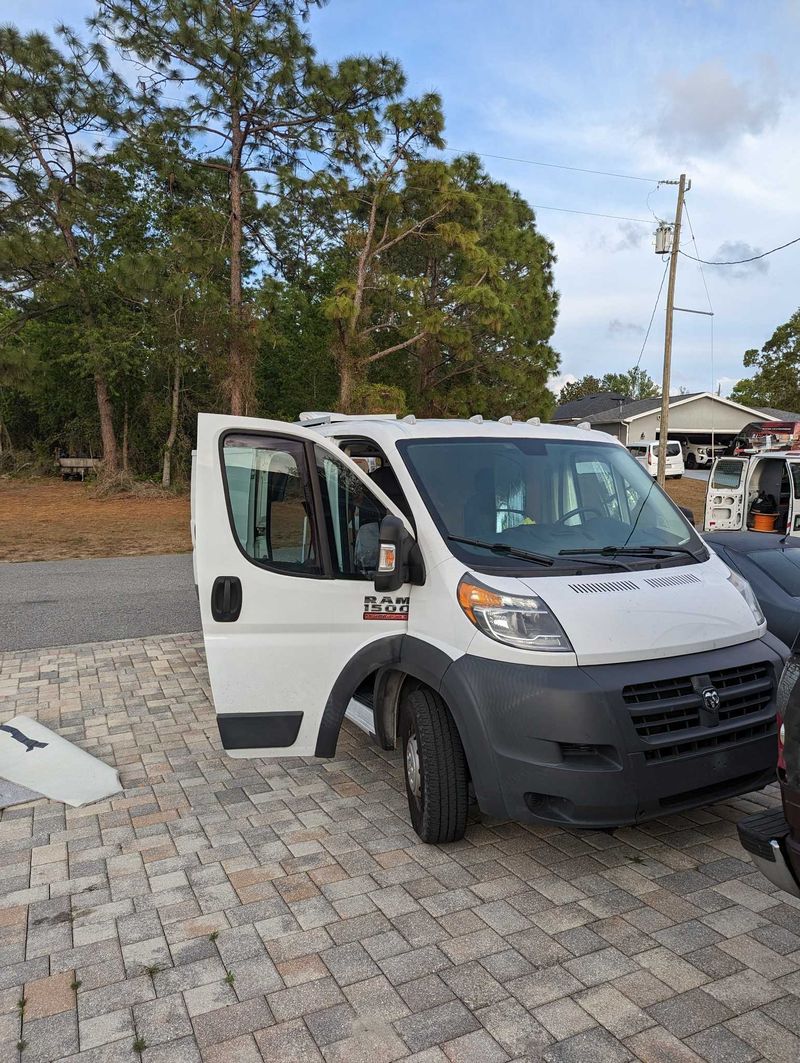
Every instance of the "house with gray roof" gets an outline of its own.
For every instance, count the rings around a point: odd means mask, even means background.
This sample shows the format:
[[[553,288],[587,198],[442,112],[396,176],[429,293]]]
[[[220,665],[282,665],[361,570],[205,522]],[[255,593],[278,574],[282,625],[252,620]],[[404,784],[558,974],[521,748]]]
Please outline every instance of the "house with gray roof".
[[[778,410],[748,407],[731,399],[705,392],[670,395],[669,437],[707,444],[713,439],[727,443],[751,421],[781,420],[800,420],[800,415]],[[587,421],[593,428],[613,435],[627,446],[641,440],[652,440],[659,437],[661,414],[661,396],[629,401],[611,392],[572,401],[556,408],[553,423],[573,425]],[[601,404],[607,404],[605,409],[596,408]]]

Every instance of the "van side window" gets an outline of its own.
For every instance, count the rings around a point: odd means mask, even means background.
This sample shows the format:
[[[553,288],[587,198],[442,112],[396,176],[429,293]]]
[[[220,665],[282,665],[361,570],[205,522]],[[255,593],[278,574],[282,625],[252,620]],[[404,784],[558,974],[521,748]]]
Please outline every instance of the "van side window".
[[[378,564],[380,523],[387,511],[358,477],[321,447],[315,447],[316,460],[332,562],[335,577],[366,580],[373,579]]]
[[[308,488],[305,454],[302,444],[297,441],[241,435],[228,435],[223,442],[223,469],[233,531],[242,550],[249,559],[263,566],[306,575],[320,575],[321,571],[310,516],[313,510]]]

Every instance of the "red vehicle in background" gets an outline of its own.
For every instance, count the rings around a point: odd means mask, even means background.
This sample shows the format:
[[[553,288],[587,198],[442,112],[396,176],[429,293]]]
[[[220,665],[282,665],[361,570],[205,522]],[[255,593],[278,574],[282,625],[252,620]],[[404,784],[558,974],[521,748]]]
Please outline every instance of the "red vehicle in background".
[[[800,421],[760,421],[747,424],[737,435],[725,451],[725,456],[739,456],[767,449],[780,450],[800,449]]]
[[[740,841],[756,866],[771,883],[795,897],[800,897],[800,636],[792,647],[792,655],[786,663],[778,688],[777,705],[778,740],[777,776],[781,791],[782,807],[767,810],[747,817],[737,824]]]

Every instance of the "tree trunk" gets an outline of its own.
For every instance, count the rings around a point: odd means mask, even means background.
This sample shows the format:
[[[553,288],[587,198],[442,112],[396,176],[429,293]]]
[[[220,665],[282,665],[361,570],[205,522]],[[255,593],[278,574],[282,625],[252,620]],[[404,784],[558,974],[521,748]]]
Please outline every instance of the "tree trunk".
[[[230,412],[234,415],[243,415],[246,401],[242,341],[242,225],[241,202],[241,160],[242,140],[238,113],[232,114],[232,135],[230,185],[230,215],[231,237],[230,283],[229,387],[230,391]]]
[[[339,370],[339,389],[338,408],[340,412],[347,413],[352,412],[355,388],[358,382],[358,375],[349,352],[341,352],[337,359]]]
[[[180,364],[176,361],[173,378],[172,388],[170,428],[164,450],[162,474],[162,486],[166,488],[171,487],[171,456],[177,433],[180,390]]]
[[[129,466],[128,457],[128,431],[129,427],[128,408],[128,403],[126,398],[124,405],[123,426],[122,455],[122,466],[123,472],[127,474]]]
[[[118,472],[118,455],[116,438],[114,430],[112,407],[106,379],[101,373],[96,373],[94,378],[97,404],[98,408],[103,449],[103,461],[107,470],[112,473]]]

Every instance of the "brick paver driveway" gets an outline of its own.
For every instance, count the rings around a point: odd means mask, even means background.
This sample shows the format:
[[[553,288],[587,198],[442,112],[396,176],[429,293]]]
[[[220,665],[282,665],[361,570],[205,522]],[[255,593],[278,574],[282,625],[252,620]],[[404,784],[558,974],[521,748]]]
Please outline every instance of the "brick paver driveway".
[[[125,792],[102,804],[75,811],[45,800],[7,811],[0,822],[0,996],[2,1060],[102,1060],[185,1061],[316,1060],[374,1063],[404,1059],[485,1063],[516,1058],[596,1062],[621,1060],[792,1061],[800,1060],[800,906],[771,888],[742,858],[733,824],[742,811],[776,800],[774,792],[607,834],[474,820],[463,843],[434,849],[418,842],[409,825],[398,756],[381,752],[348,724],[335,761],[233,761],[221,753],[210,705],[201,642],[196,636],[173,636],[56,650],[10,653],[0,657],[0,720],[25,711],[119,768]]]

